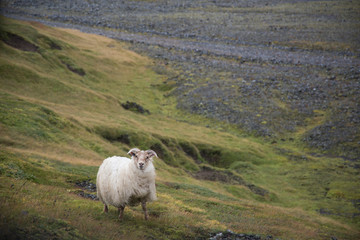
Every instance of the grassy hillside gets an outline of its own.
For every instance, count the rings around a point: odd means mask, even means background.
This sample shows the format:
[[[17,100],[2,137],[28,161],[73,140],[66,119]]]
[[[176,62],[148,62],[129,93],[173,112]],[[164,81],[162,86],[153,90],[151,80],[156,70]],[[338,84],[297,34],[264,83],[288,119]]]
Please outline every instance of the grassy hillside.
[[[296,140],[272,144],[262,139],[243,135],[240,130],[196,115],[191,115],[177,109],[175,97],[167,97],[174,87],[168,79],[173,70],[166,69],[160,73],[152,60],[125,49],[124,43],[100,36],[82,33],[75,30],[51,28],[35,22],[21,22],[1,17],[0,67],[0,236],[10,239],[183,239],[208,238],[210,233],[230,229],[235,232],[250,233],[284,239],[355,239],[359,237],[360,217],[359,203],[360,195],[359,171],[357,167],[339,158],[331,158],[318,154],[311,154]],[[110,208],[109,214],[102,214],[102,203],[92,200],[94,194],[88,183],[95,183],[97,168],[105,157],[116,155],[124,155],[132,147],[155,150],[160,157],[156,161],[158,202],[149,203],[150,221],[144,222],[141,207],[126,208],[123,222],[118,221],[116,208]],[[141,114],[136,107],[128,110],[122,106],[128,101],[134,102],[150,113]]]

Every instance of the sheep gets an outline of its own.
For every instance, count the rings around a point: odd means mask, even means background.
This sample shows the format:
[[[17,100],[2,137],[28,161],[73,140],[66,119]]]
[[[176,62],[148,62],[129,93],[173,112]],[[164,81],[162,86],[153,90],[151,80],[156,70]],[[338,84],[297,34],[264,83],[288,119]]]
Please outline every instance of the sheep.
[[[104,212],[108,213],[108,204],[117,207],[119,211],[119,219],[123,220],[123,213],[126,205],[135,206],[141,203],[144,212],[145,220],[148,220],[148,215],[146,206],[146,202],[154,201],[157,200],[155,182],[155,169],[151,158],[158,155],[152,150],[143,151],[133,147],[128,153],[131,157],[131,159],[124,157],[115,156],[105,159],[99,168],[96,181],[97,187],[97,195],[99,199],[104,205]]]

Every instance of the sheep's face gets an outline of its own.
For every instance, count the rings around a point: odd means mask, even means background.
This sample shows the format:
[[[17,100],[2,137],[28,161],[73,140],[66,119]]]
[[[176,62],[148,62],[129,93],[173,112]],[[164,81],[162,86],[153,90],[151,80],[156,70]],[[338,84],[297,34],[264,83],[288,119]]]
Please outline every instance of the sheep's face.
[[[132,157],[137,168],[141,170],[145,170],[148,165],[149,162],[152,161],[152,157],[155,156],[157,157],[157,154],[152,150],[150,150],[142,151],[136,148],[135,149],[131,149],[128,154],[130,154]]]

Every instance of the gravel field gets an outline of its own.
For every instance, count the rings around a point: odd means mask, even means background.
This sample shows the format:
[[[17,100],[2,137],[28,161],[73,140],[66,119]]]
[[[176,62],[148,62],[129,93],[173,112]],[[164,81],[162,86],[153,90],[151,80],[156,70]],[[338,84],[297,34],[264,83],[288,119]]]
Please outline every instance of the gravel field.
[[[96,1],[65,0],[59,1],[27,0],[1,1],[1,12],[5,15],[20,19],[39,21],[49,25],[73,28],[104,35],[131,43],[131,49],[154,58],[157,64],[156,72],[169,75],[164,85],[174,87],[170,94],[178,98],[178,108],[197,114],[236,125],[248,133],[266,137],[273,141],[291,141],[297,139],[334,156],[341,156],[352,161],[359,161],[360,153],[360,21],[360,3],[356,1],[322,1],[272,0],[241,1],[229,0],[224,1],[208,0],[110,1],[106,0]]]

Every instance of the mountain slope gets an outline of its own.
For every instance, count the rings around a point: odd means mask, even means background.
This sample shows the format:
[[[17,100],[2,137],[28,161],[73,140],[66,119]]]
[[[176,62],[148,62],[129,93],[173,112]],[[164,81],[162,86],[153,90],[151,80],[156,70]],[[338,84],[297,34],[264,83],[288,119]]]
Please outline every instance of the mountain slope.
[[[360,90],[359,28],[360,4],[351,0],[300,1],[294,0],[274,0],[270,2],[266,0],[246,1],[233,0],[221,1],[205,0],[199,1],[185,0],[180,2],[176,0],[140,1],[77,1],[67,0],[56,2],[34,0],[30,2],[26,0],[9,1],[3,0],[0,5],[0,11],[6,15],[24,20],[35,19],[47,25],[78,29],[86,32],[98,34],[129,42],[130,49],[157,60],[156,71],[161,72],[170,66],[177,71],[168,78],[176,89],[170,93],[177,98],[177,107],[185,111],[219,121],[230,123],[248,133],[269,138],[273,141],[294,141],[330,156],[342,157],[353,162],[359,162],[360,122],[359,100]]]
[[[1,234],[5,237],[42,239],[59,238],[119,239],[124,238],[153,239],[206,238],[212,232],[230,229],[234,231],[294,239],[320,239],[332,237],[354,239],[358,236],[359,216],[358,202],[360,198],[357,168],[342,159],[310,155],[300,147],[286,143],[270,144],[260,138],[244,137],[240,131],[230,125],[222,125],[222,132],[206,125],[219,126],[221,123],[176,110],[176,99],[167,95],[174,87],[168,79],[172,69],[167,69],[160,74],[152,60],[125,49],[125,44],[112,39],[68,29],[56,29],[34,22],[21,22],[1,17],[0,66],[0,155]],[[114,209],[107,215],[101,213],[101,202],[90,200],[94,198],[90,182],[94,183],[98,166],[104,158],[114,155],[125,155],[129,148],[134,147],[156,150],[160,158],[155,160],[159,201],[149,204],[150,222],[143,221],[140,207],[126,208],[124,222],[118,223]],[[125,107],[127,102],[137,103],[129,111]],[[139,109],[149,110],[143,114]]]

